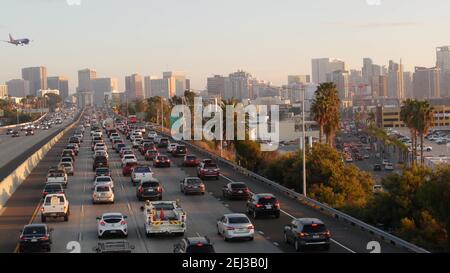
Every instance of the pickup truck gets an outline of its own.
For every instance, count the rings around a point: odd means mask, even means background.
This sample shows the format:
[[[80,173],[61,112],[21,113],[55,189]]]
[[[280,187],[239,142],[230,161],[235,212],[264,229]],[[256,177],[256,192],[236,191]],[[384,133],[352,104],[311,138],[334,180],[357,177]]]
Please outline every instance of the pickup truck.
[[[70,211],[69,206],[69,202],[64,194],[48,194],[45,198],[41,210],[41,220],[44,224],[48,217],[53,218],[63,217],[66,223],[69,219]]]
[[[64,169],[58,168],[51,168],[48,172],[47,176],[47,180],[46,183],[57,183],[61,184],[64,188],[67,188],[68,183],[68,179],[67,174]]]
[[[132,170],[131,177],[131,181],[133,185],[136,185],[140,183],[140,182],[144,182],[149,181],[153,179],[153,172],[150,167],[146,166],[137,166]]]
[[[155,234],[169,234],[184,235],[186,228],[186,214],[176,201],[157,201],[151,202],[147,200],[141,208],[143,212],[145,232],[148,238],[149,237]]]

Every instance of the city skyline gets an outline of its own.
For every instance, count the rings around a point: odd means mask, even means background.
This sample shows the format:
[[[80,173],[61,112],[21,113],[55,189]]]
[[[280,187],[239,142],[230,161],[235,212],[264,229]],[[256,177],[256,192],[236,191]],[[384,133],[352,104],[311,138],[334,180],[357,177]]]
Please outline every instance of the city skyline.
[[[154,1],[107,1],[101,0],[85,1],[79,6],[70,6],[63,0],[10,1],[0,13],[0,35],[7,37],[9,32],[18,37],[29,36],[32,40],[30,47],[16,47],[5,44],[1,46],[0,56],[6,65],[0,67],[0,82],[20,77],[17,72],[23,67],[46,66],[51,74],[66,75],[70,80],[70,89],[73,94],[76,84],[76,73],[80,68],[88,67],[101,71],[104,76],[119,78],[119,89],[124,90],[124,76],[138,73],[143,76],[159,75],[161,71],[185,71],[187,77],[191,79],[193,89],[205,89],[207,77],[241,69],[249,71],[259,79],[264,79],[278,85],[285,83],[286,74],[311,74],[311,58],[334,57],[344,60],[349,68],[362,69],[362,58],[371,57],[376,64],[387,65],[390,59],[398,63],[401,58],[406,71],[414,71],[414,66],[431,67],[436,65],[435,48],[450,43],[445,36],[445,23],[450,21],[445,12],[450,5],[447,1],[393,1],[382,1],[380,6],[373,6],[362,0],[352,0],[339,3],[332,1],[286,1],[282,3],[270,1],[203,1],[174,1],[176,9]],[[21,20],[16,20],[13,14],[21,14]],[[174,19],[169,21],[165,19],[169,14]]]

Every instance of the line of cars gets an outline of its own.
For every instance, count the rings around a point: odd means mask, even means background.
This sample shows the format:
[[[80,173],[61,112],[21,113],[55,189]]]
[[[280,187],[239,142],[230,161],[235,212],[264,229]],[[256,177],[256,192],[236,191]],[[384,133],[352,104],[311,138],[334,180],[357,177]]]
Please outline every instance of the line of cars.
[[[66,109],[61,112],[50,114],[46,117],[39,123],[22,126],[18,127],[14,129],[12,128],[8,128],[5,135],[11,135],[11,137],[20,137],[23,131],[25,136],[34,136],[37,129],[48,130],[53,126],[57,124],[61,124],[65,120],[73,117],[74,113],[74,109]]]

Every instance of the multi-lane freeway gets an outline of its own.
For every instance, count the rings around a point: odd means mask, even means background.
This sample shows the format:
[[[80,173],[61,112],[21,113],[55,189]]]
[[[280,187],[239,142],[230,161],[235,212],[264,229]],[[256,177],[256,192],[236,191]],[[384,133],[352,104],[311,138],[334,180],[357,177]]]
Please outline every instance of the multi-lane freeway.
[[[179,181],[188,176],[196,176],[195,168],[181,167],[182,158],[172,158],[172,168],[153,169],[155,177],[163,184],[163,200],[179,200],[182,207],[187,212],[187,229],[186,236],[207,236],[213,241],[216,252],[237,253],[263,253],[294,252],[293,247],[284,243],[283,236],[283,227],[294,218],[307,217],[320,218],[327,226],[333,235],[329,253],[366,253],[371,251],[366,248],[370,241],[379,241],[383,253],[406,251],[379,240],[370,234],[357,228],[339,221],[314,209],[273,191],[271,188],[251,178],[245,177],[222,165],[220,180],[205,180],[207,195],[185,196],[180,192]],[[110,205],[92,205],[93,162],[89,130],[87,130],[75,163],[75,175],[70,177],[66,195],[69,200],[71,214],[68,222],[58,221],[50,221],[46,223],[53,229],[52,237],[53,241],[52,252],[67,252],[67,243],[75,241],[81,244],[81,252],[92,252],[98,241],[96,218],[106,212],[119,212],[128,216],[129,240],[136,248],[134,252],[169,253],[173,251],[173,244],[180,242],[181,237],[155,237],[149,238],[145,236],[143,216],[140,208],[143,203],[137,200],[135,186],[131,185],[130,178],[122,175],[119,155],[112,150],[111,143],[105,138],[108,147],[110,166],[115,185],[115,203]],[[73,129],[57,143],[6,204],[6,208],[0,218],[0,252],[17,252],[19,230],[27,223],[40,223],[41,191],[44,185],[48,168],[58,163],[61,152],[72,133]],[[271,192],[277,196],[281,204],[282,213],[279,219],[272,218],[251,220],[255,227],[256,235],[254,241],[225,242],[221,236],[217,235],[216,222],[225,213],[246,211],[245,201],[234,201],[222,200],[222,187],[231,181],[245,182],[254,193],[262,193]],[[147,163],[136,149],[135,154],[141,163]],[[130,145],[129,141],[123,136],[121,137]],[[188,152],[196,155],[196,150]],[[164,148],[161,152],[166,153]]]

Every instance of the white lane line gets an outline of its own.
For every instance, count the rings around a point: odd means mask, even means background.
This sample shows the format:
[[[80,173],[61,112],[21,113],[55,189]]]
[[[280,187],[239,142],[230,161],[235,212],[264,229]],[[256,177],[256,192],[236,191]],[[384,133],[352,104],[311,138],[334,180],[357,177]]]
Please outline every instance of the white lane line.
[[[81,208],[81,216],[84,217],[84,206],[82,203]]]
[[[82,232],[79,232],[78,237],[78,242],[81,242],[82,240]]]
[[[343,248],[351,253],[356,253],[356,252],[347,247],[333,239],[329,239],[333,242]],[[295,219],[297,218],[287,212],[283,210],[279,210],[283,213],[293,219]],[[220,175],[220,176],[231,182],[235,182],[233,180],[221,174]]]

